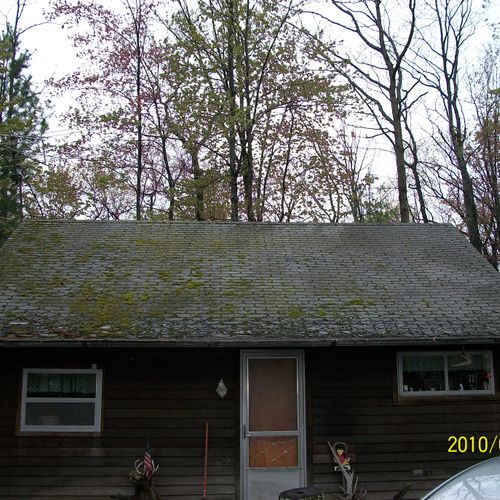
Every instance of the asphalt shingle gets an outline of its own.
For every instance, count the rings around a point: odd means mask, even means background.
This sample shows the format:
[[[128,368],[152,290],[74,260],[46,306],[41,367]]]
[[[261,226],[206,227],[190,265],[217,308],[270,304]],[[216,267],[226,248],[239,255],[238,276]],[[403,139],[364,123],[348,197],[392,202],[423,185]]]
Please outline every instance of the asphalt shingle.
[[[489,341],[500,338],[500,276],[453,227],[446,225],[385,225],[240,223],[152,222],[29,221],[22,224],[0,250],[0,341],[115,341],[146,340],[177,343],[287,342],[293,343],[336,342],[342,343],[372,342]]]

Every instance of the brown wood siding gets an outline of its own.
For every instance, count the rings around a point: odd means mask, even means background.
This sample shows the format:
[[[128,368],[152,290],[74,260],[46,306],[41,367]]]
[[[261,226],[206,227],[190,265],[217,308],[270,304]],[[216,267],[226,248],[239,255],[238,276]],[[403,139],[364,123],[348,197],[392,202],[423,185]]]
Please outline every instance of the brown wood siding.
[[[208,498],[234,500],[237,486],[238,448],[235,444],[239,432],[235,429],[239,421],[238,389],[239,383],[239,353],[232,350],[175,350],[113,349],[108,351],[93,349],[16,350],[9,348],[0,351],[0,498],[18,499],[103,499],[118,493],[129,495],[134,491],[127,479],[135,461],[143,456],[146,435],[150,435],[153,457],[161,467],[153,479],[156,487],[163,499],[199,500],[202,495],[205,422],[209,421],[209,445]],[[103,423],[101,436],[17,435],[16,430],[22,367],[89,367],[92,362],[104,369],[103,398]],[[214,392],[221,376],[230,390],[222,401]]]
[[[336,438],[348,442],[354,454],[353,466],[359,477],[359,482],[368,492],[368,500],[389,500],[399,490],[410,482],[411,488],[405,499],[416,499],[451,475],[475,462],[500,454],[498,443],[494,454],[468,453],[448,454],[448,436],[453,435],[493,437],[500,434],[500,402],[498,398],[500,364],[499,353],[494,353],[497,395],[493,397],[470,397],[466,400],[457,398],[431,398],[402,402],[396,396],[396,349],[388,348],[328,349],[312,349],[308,351],[306,364],[310,403],[309,426],[312,443],[312,481],[327,493],[326,498],[331,498],[333,492],[337,491],[341,473],[333,472],[326,441]],[[414,469],[430,470],[431,476],[413,477]],[[481,346],[477,349],[489,349]]]
[[[235,500],[239,498],[239,351],[231,349],[61,349],[22,349],[2,348],[0,354],[0,499],[82,499],[102,500],[115,493],[132,494],[127,478],[133,462],[143,456],[146,435],[150,433],[154,459],[161,465],[154,482],[163,499],[200,500],[202,495],[204,430],[206,419],[210,421],[210,440],[208,494],[211,500]],[[449,435],[500,436],[500,401],[498,397],[500,366],[500,352],[495,352],[495,365],[497,396],[462,399],[435,399],[399,401],[395,394],[396,348],[382,348],[326,348],[306,350],[308,450],[308,475],[311,481],[326,492],[326,499],[331,498],[340,480],[339,473],[333,473],[326,441],[335,438],[345,440],[354,452],[353,464],[361,483],[368,491],[368,500],[388,500],[408,482],[412,487],[406,499],[415,499],[439,482],[472,463],[487,458],[489,454],[448,454]],[[17,435],[17,425],[22,367],[90,367],[92,362],[104,369],[103,428],[101,436]],[[214,392],[221,376],[229,388],[229,395],[222,401]],[[430,469],[430,477],[413,477],[414,469]]]

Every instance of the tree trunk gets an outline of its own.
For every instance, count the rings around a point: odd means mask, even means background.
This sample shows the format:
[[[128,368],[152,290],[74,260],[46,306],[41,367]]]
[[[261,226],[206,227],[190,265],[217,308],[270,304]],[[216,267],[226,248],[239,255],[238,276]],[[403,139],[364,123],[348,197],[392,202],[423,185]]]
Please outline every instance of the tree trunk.
[[[195,187],[195,218],[197,221],[201,221],[205,220],[204,215],[204,192],[202,184],[203,177],[203,173],[200,167],[198,154],[198,150],[196,149],[190,152],[193,170],[193,176]]]
[[[137,13],[139,17],[136,17],[135,22],[136,50],[136,88],[137,110],[137,161],[136,184],[136,220],[141,220],[142,190],[142,174],[143,170],[142,155],[143,144],[142,131],[142,110],[141,95],[142,87],[141,76],[142,58],[140,38],[140,18],[141,12]]]
[[[254,176],[253,153],[253,122],[251,112],[252,106],[250,84],[251,86],[250,78],[250,63],[249,40],[251,35],[250,24],[250,12],[248,0],[247,3],[245,29],[243,42],[244,64],[245,73],[244,84],[245,117],[244,136],[244,141],[245,145],[244,150],[242,144],[243,166],[242,172],[244,189],[245,206],[248,222],[254,222],[255,220],[253,205],[253,192]]]
[[[397,99],[395,86],[395,82],[391,82],[390,91],[391,108],[393,121],[394,137],[394,148],[396,159],[398,192],[400,212],[400,221],[407,224],[410,220],[410,213],[407,190],[407,184],[406,165],[404,156],[405,152],[401,120],[400,105],[399,107],[400,100]]]
[[[463,142],[457,131],[454,127],[450,127],[450,133],[459,170],[461,175],[465,215],[465,222],[467,229],[470,242],[480,253],[482,250],[482,244],[479,231],[477,210],[474,197],[474,190],[472,180],[470,176],[464,154],[463,146]]]
[[[289,134],[287,142],[287,149],[285,162],[283,175],[281,181],[281,202],[280,209],[279,222],[283,221],[285,214],[286,188],[286,181],[288,173],[288,169],[290,164],[291,153],[293,132],[294,132],[295,117],[293,109],[290,111],[291,119],[289,130]],[[289,216],[287,223],[290,218],[290,213]]]
[[[242,171],[244,188],[245,206],[247,217],[248,222],[254,222],[255,220],[254,212],[253,207],[253,183],[254,179],[253,162],[253,154],[251,141],[247,139],[246,148],[243,159],[243,167]]]
[[[429,219],[427,215],[426,205],[422,187],[420,180],[420,175],[417,168],[417,162],[413,161],[409,166],[413,174],[415,182],[415,189],[417,193],[417,197],[419,202],[420,211],[422,218],[423,223],[429,223]]]
[[[229,128],[228,137],[229,159],[229,165],[231,188],[230,202],[231,204],[231,221],[238,221],[239,217],[238,208],[238,180],[239,170],[236,159],[236,120],[237,116],[236,98],[235,75],[234,50],[235,40],[235,9],[234,0],[227,0],[229,12],[228,22],[227,59],[227,97],[229,101]]]

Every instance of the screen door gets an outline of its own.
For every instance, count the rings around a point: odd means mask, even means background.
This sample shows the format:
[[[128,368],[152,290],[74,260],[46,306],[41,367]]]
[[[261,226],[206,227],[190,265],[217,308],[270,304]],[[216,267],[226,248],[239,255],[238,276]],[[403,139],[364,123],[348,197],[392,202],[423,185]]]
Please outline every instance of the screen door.
[[[292,488],[305,486],[304,396],[303,369],[303,354],[299,351],[253,351],[242,353],[242,416],[241,421],[242,449],[242,500],[276,500],[280,492]]]

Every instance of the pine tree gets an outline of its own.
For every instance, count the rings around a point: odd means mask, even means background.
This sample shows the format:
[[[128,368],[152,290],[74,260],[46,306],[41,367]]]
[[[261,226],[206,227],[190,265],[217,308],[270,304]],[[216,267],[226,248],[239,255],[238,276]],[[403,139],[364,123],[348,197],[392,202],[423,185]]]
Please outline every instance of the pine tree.
[[[29,52],[21,49],[19,34],[19,22],[22,9],[18,9],[14,24],[7,23],[0,36],[0,245],[6,239],[23,216],[23,184],[34,172],[36,163],[33,159],[37,148],[41,143],[41,137],[46,128],[39,97],[32,87],[31,76],[27,73],[30,57]]]

